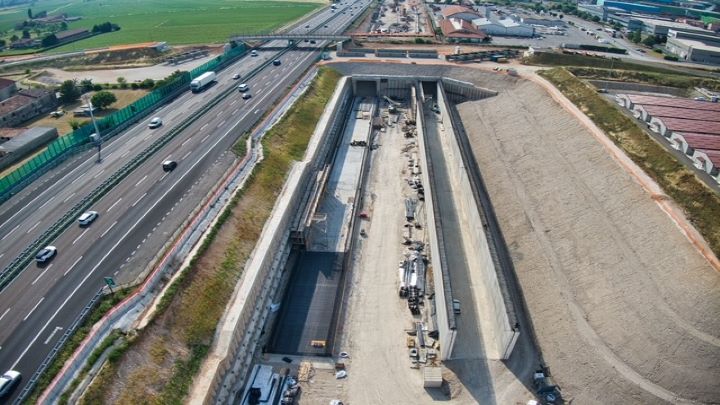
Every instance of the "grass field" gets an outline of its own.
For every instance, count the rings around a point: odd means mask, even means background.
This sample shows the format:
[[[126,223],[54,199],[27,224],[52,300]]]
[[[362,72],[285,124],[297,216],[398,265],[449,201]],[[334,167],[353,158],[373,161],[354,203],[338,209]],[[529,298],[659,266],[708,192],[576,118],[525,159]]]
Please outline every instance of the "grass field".
[[[107,21],[117,24],[121,27],[120,31],[100,35],[53,49],[52,52],[63,52],[121,44],[154,41],[165,41],[171,44],[219,43],[227,40],[232,33],[268,31],[283,25],[317,8],[324,2],[320,0],[176,0],[115,0],[111,1],[91,0],[48,0],[36,2],[32,7],[33,12],[47,10],[49,15],[61,13],[65,13],[69,16],[81,16],[82,20],[70,23],[69,28],[90,28],[94,25]],[[0,30],[7,30],[27,18],[27,7],[0,9]]]

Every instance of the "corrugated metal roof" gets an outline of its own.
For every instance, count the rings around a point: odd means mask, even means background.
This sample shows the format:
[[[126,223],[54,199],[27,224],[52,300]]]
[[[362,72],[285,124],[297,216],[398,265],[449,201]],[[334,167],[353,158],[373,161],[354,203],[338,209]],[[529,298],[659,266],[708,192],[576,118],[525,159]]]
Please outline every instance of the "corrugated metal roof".
[[[698,120],[720,122],[720,113],[715,111],[683,108],[665,106],[651,105],[642,105],[642,108],[653,117],[659,117],[680,118],[692,120]]]
[[[681,108],[716,111],[720,113],[720,103],[715,103],[704,101],[698,101],[684,98],[668,97],[652,96],[629,94],[627,96],[633,104],[648,105],[665,106]]]
[[[692,132],[700,134],[715,135],[720,135],[720,122],[707,121],[684,119],[664,117],[660,119],[668,129],[674,132]]]
[[[684,138],[688,145],[694,149],[713,150],[720,151],[720,136],[712,135],[691,134],[681,133],[682,137]]]
[[[718,167],[720,167],[720,151],[712,150],[699,150],[705,153],[708,157],[708,159],[712,162],[713,166]]]

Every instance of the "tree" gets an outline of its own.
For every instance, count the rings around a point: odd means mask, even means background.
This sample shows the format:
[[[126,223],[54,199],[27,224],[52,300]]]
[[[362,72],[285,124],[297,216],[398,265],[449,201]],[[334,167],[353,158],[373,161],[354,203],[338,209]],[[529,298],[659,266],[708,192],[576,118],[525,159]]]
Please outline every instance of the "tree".
[[[120,88],[123,89],[127,88],[128,86],[126,79],[123,77],[118,77],[117,80],[118,83]]]
[[[78,100],[81,94],[81,92],[74,80],[65,80],[61,85],[59,89],[60,97],[60,101],[66,104],[74,102]]]
[[[67,30],[68,28],[68,26],[66,22],[64,21],[63,20],[60,24],[60,29],[63,30]]]
[[[15,42],[19,40],[19,37],[15,34],[11,36],[10,39],[11,42]]]
[[[657,42],[655,36],[651,35],[642,40],[642,43],[647,46],[649,47],[653,47]]]
[[[33,18],[33,16],[32,11],[30,8],[27,11],[28,17],[31,21]]]
[[[0,48],[4,48],[7,44],[6,40],[0,39]]]
[[[91,79],[84,79],[80,81],[80,86],[83,93],[87,92],[92,91],[94,87],[93,83]]]
[[[91,99],[92,105],[98,108],[102,109],[106,108],[118,100],[112,92],[106,91],[99,91],[93,95]]]
[[[153,79],[149,78],[144,80],[140,83],[140,87],[144,89],[150,89],[154,87],[155,86],[155,82]]]
[[[26,29],[22,31],[22,38],[25,39],[29,39],[30,37],[30,31]]]
[[[55,34],[51,33],[45,37],[41,40],[41,43],[43,47],[49,47],[57,44],[59,41]]]
[[[629,39],[634,43],[640,43],[642,39],[641,33],[640,30],[636,30],[628,35],[628,39]]]
[[[72,119],[68,121],[68,123],[73,130],[76,130],[81,127],[84,123],[76,119]]]

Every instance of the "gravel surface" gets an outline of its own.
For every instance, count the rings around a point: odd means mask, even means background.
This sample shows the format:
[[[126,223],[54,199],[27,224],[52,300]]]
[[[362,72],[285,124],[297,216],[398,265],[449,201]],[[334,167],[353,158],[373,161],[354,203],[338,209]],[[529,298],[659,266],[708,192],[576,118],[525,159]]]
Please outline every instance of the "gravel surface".
[[[509,246],[546,362],[568,397],[579,403],[647,403],[696,401],[714,403],[720,401],[720,319],[716,316],[720,307],[720,277],[684,237],[673,222],[583,126],[533,82],[519,81],[516,86],[487,85],[502,92],[495,98],[462,104],[459,108]]]

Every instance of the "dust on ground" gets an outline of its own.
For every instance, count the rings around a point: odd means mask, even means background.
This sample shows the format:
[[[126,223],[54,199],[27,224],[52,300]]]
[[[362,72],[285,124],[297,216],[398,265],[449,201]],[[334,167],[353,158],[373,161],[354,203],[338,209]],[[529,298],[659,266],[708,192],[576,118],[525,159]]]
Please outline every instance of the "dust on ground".
[[[720,336],[720,320],[715,316],[720,308],[720,277],[686,239],[653,199],[627,174],[579,121],[552,100],[542,88],[531,82],[519,81],[517,86],[504,88],[497,97],[458,106],[504,233],[546,362],[568,397],[578,403],[649,403],[693,401],[716,402],[720,399]]]

